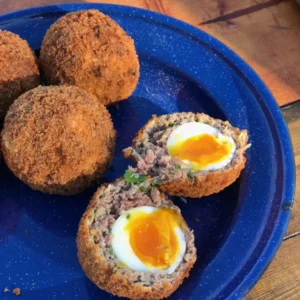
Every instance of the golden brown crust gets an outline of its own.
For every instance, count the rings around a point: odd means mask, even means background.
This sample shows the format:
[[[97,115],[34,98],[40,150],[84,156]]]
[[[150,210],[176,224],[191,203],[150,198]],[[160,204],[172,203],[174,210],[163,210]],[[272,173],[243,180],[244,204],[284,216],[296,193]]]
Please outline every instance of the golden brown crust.
[[[133,141],[133,145],[137,143],[137,142],[143,138],[144,134],[144,130],[149,126],[156,123],[156,120],[159,118],[155,115],[152,115],[152,118],[149,120],[147,122],[137,133]]]
[[[110,164],[113,155],[115,143],[115,133],[109,113],[103,105],[99,103],[95,97],[76,87],[59,86],[61,87],[38,87],[24,94],[17,99],[10,108],[5,119],[1,144],[4,160],[12,172],[21,180],[33,188],[47,193],[68,195],[80,192],[100,179]]]
[[[67,14],[52,25],[45,35],[41,49],[40,62],[47,84],[66,84],[75,85],[88,91],[96,96],[100,102],[106,105],[128,98],[132,94],[136,87],[139,76],[139,63],[133,41],[119,25],[109,17],[96,10],[85,10]]]
[[[89,205],[80,222],[77,238],[78,257],[80,263],[88,278],[94,282],[98,287],[108,292],[121,297],[126,297],[130,299],[161,299],[166,298],[172,294],[182,283],[184,279],[189,276],[189,273],[196,260],[196,255],[191,259],[186,266],[185,271],[181,273],[172,284],[166,280],[156,282],[152,287],[146,287],[139,283],[132,282],[122,274],[117,272],[115,273],[111,267],[100,254],[99,249],[99,244],[95,244],[93,237],[94,234],[90,228],[94,218],[94,208],[99,200],[99,196],[105,188],[105,186],[101,186],[94,195]]]
[[[40,75],[36,56],[30,48],[27,42],[12,32],[0,30],[0,119],[2,122],[9,107],[15,99],[25,92],[39,85],[40,83]]]
[[[199,176],[195,176],[194,181],[187,178],[182,178],[171,180],[172,181],[163,182],[159,188],[163,191],[172,195],[177,196],[182,196],[194,198],[198,198],[220,192],[222,190],[236,181],[245,165],[246,159],[244,156],[243,159],[239,161],[239,163],[228,169],[221,171],[216,171],[208,173],[204,175]]]
[[[90,202],[88,207],[81,219],[78,232],[77,238],[78,258],[81,265],[83,269],[86,273],[89,278],[93,281],[102,289],[104,284],[109,278],[112,273],[111,269],[106,263],[104,259],[100,254],[98,250],[98,245],[94,243],[93,236],[90,232],[90,227],[92,222],[94,218],[94,214],[93,207],[97,204],[98,196],[106,186],[101,186],[94,195]]]

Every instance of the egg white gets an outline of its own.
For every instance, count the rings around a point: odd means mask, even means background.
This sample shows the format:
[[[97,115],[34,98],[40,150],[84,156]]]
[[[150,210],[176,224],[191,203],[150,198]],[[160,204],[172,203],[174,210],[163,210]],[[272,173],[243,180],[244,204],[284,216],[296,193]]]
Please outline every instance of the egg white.
[[[118,260],[124,264],[129,268],[141,272],[149,272],[156,273],[161,272],[169,274],[172,274],[183,259],[186,249],[186,244],[184,234],[179,227],[174,227],[175,235],[176,233],[179,243],[179,254],[174,262],[167,270],[163,270],[151,267],[144,264],[135,254],[130,244],[129,237],[129,232],[125,228],[130,221],[131,220],[126,218],[128,214],[133,215],[139,212],[151,213],[157,210],[157,208],[148,206],[143,206],[135,208],[129,210],[118,218],[114,224],[112,228],[112,248]]]
[[[208,134],[212,136],[216,136],[219,140],[229,142],[232,146],[231,150],[229,155],[222,160],[214,163],[212,163],[205,167],[201,167],[201,171],[215,170],[223,168],[231,162],[234,156],[236,149],[236,144],[232,138],[221,133],[221,131],[216,128],[201,122],[189,122],[181,125],[172,131],[167,141],[167,145],[168,153],[170,148],[176,145],[180,144],[191,137],[198,136],[202,134]],[[182,168],[189,169],[193,169],[200,170],[197,168],[192,167],[198,164],[187,160],[183,160]]]

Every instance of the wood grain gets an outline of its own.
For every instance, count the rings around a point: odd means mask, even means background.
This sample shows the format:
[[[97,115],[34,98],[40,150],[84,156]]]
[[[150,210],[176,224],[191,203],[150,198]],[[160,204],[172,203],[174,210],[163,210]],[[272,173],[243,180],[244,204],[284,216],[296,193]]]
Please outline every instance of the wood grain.
[[[211,34],[229,46],[251,65],[266,83],[280,105],[292,102],[300,98],[300,69],[296,67],[300,62],[300,9],[294,0],[200,0],[123,0],[87,1],[79,0],[75,2],[102,2],[126,5],[149,9],[158,12],[183,20]],[[66,3],[71,1],[59,0],[24,0],[20,1],[0,0],[0,13],[5,13],[11,11],[40,5]]]
[[[299,253],[300,243],[300,235],[291,239],[289,239],[283,242],[276,256],[265,273],[250,293],[244,300],[300,300],[300,257]]]
[[[289,128],[292,141],[294,149],[296,169],[296,178],[298,183],[300,182],[300,101],[298,101],[286,107],[282,108],[282,111]],[[300,233],[300,187],[299,183],[296,188],[293,211],[292,210],[292,215],[286,235],[286,238]]]
[[[295,66],[299,63],[300,57],[300,17],[300,9],[294,1],[284,1],[276,5],[244,15],[221,22],[198,26],[216,37],[231,48],[250,64],[265,82],[275,97],[278,103],[281,105],[298,100],[300,95],[300,73]]]

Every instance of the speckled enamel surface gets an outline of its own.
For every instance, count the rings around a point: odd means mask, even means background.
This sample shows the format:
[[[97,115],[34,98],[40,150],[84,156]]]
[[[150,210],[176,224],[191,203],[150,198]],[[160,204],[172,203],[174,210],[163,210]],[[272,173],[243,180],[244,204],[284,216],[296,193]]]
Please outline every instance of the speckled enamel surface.
[[[138,129],[154,114],[158,115],[180,111],[205,112],[216,118],[227,119],[235,126],[248,129],[252,146],[247,152],[247,166],[239,180],[219,194],[197,200],[182,201],[174,197],[189,225],[195,232],[198,260],[190,276],[170,299],[241,299],[258,279],[274,255],[283,237],[291,212],[283,208],[293,201],[294,185],[294,162],[290,138],[279,108],[265,86],[249,66],[222,44],[206,34],[186,24],[164,16],[146,11],[127,7],[93,4],[72,5],[61,5],[27,10],[0,17],[0,28],[13,31],[28,41],[32,48],[38,52],[45,32],[54,21],[67,12],[81,9],[96,8],[109,15],[115,20],[134,38],[141,65],[141,74],[138,86],[133,96],[116,106],[110,107],[115,127],[118,132],[116,154],[112,166],[103,181],[110,181],[122,175],[130,161],[123,158],[122,149],[128,146]],[[0,167],[0,299],[16,299],[11,290],[17,286],[21,289],[22,299],[112,299],[112,296],[100,290],[86,278],[77,260],[75,240],[79,221],[95,188],[75,197],[62,197],[46,195],[31,190],[11,174],[2,161]],[[4,292],[6,286],[10,291]]]

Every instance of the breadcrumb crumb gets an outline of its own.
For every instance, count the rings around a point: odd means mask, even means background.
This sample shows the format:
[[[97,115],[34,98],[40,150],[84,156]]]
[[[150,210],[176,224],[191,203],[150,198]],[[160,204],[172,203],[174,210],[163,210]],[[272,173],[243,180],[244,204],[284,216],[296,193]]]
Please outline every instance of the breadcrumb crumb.
[[[17,295],[15,296],[20,296],[21,294],[21,289],[19,288],[14,288],[13,290],[13,294]]]

